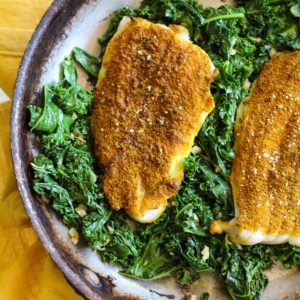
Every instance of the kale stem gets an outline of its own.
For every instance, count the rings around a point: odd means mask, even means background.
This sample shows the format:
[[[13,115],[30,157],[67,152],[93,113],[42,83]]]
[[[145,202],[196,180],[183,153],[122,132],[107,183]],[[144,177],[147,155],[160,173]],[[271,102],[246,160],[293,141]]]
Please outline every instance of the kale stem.
[[[245,13],[234,13],[236,14],[222,15],[209,18],[204,21],[204,24],[208,24],[208,23],[216,21],[222,19],[243,19],[245,17],[244,14]]]

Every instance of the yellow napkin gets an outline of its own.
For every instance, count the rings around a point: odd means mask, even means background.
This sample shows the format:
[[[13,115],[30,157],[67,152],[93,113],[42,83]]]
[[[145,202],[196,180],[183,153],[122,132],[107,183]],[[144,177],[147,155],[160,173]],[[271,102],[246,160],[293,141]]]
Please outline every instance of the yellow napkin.
[[[18,193],[11,162],[9,134],[10,102],[0,103],[0,254],[0,300],[27,300],[64,299],[73,300],[81,299],[70,286],[44,249],[30,223]],[[43,14],[51,2],[50,0],[0,0],[0,85],[9,97],[12,97],[14,83],[22,56],[31,35]]]

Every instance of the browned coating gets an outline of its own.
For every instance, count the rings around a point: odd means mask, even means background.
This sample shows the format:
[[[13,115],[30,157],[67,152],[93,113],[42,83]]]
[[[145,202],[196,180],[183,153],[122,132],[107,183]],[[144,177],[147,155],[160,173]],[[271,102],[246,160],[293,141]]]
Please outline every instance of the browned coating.
[[[206,53],[196,46],[177,37],[175,32],[156,24],[137,18],[128,23],[122,33],[114,37],[107,49],[95,94],[95,101],[92,118],[92,130],[95,142],[95,153],[100,163],[104,168],[104,190],[112,207],[117,210],[125,208],[131,215],[135,216],[148,209],[153,209],[159,207],[161,203],[178,191],[183,177],[182,162],[175,164],[176,168],[172,171],[171,166],[179,155],[188,155],[193,140],[206,116],[215,106],[209,88],[213,78],[211,62]],[[141,197],[142,201],[140,209],[138,203]],[[177,32],[180,26],[174,26]]]
[[[236,142],[235,146],[236,156],[233,165],[231,179],[234,195],[239,211],[237,219],[237,227],[251,231],[261,230],[263,234],[275,236],[284,235],[300,236],[300,52],[277,55],[264,67],[245,107],[243,119],[237,121],[242,123],[236,127]]]

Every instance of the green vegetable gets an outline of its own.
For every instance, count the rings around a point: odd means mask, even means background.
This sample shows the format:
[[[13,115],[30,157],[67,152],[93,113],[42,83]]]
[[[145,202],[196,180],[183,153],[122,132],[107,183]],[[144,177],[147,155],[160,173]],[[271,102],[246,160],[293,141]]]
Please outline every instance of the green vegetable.
[[[77,79],[77,72],[74,61],[70,58],[72,57],[67,57],[62,64],[63,75],[66,82],[67,82],[72,86],[76,85]]]
[[[177,266],[176,261],[170,258],[163,250],[160,246],[164,240],[164,236],[161,234],[157,234],[152,236],[149,241],[144,250],[143,254],[135,260],[134,264],[129,267],[121,272],[123,274],[127,276],[139,279],[140,278],[146,280],[153,280],[162,278],[168,276],[175,275],[177,270]]]
[[[29,105],[30,119],[29,125],[40,138],[43,149],[32,163],[34,189],[43,199],[48,201],[69,227],[75,227],[94,250],[98,251],[103,261],[119,265],[123,268],[121,273],[132,278],[152,280],[175,275],[180,285],[187,285],[198,279],[203,272],[211,272],[217,275],[232,299],[258,300],[268,282],[263,272],[271,267],[276,260],[288,268],[300,265],[300,247],[288,245],[273,246],[259,245],[242,247],[229,241],[226,235],[212,236],[209,231],[210,223],[215,219],[229,220],[233,217],[234,211],[231,187],[228,179],[234,154],[233,147],[233,130],[237,106],[249,93],[249,83],[256,79],[262,67],[269,60],[269,51],[273,48],[286,51],[300,49],[299,33],[300,9],[298,1],[288,0],[239,0],[236,7],[205,8],[195,0],[144,0],[138,9],[126,7],[116,12],[106,33],[100,40],[101,51],[99,60],[78,47],[73,50],[74,59],[84,68],[94,82],[97,78],[102,57],[123,16],[142,17],[156,23],[169,24],[173,23],[185,26],[188,30],[192,41],[203,48],[210,56],[219,73],[211,89],[216,106],[205,122],[195,141],[202,153],[195,155],[191,154],[185,161],[185,175],[180,191],[170,201],[170,208],[153,224],[139,224],[121,212],[111,211],[102,190],[102,172],[95,167],[90,130],[90,116],[93,97],[91,92],[78,85],[76,66],[72,57],[66,58],[62,65],[62,78],[60,82],[44,88],[44,107]],[[75,209],[80,205],[86,208],[84,215],[79,215]],[[208,294],[204,293],[199,299],[208,299]]]
[[[186,172],[185,175],[188,182],[193,185],[197,195],[202,195],[208,199],[212,199],[213,203],[212,209],[214,213],[214,218],[218,218],[229,219],[233,216],[233,206],[231,189],[229,183],[219,174],[215,170],[204,157],[192,155],[185,160],[185,168]],[[209,216],[209,213],[201,213],[201,215]],[[188,200],[187,194],[184,198]],[[208,223],[209,224],[212,219],[210,219]],[[200,203],[199,199],[197,202]]]
[[[204,293],[200,296],[199,300],[208,300],[209,298],[209,293]]]
[[[299,1],[297,0],[283,0],[279,1],[275,0],[254,0],[256,1],[238,0],[239,4],[245,5],[247,12],[247,17],[249,21],[249,33],[255,36],[259,36],[263,39],[272,44],[273,47],[280,50],[300,50],[300,44]]]
[[[74,113],[80,115],[86,115],[90,113],[91,106],[92,100],[92,94],[90,91],[86,90],[77,84],[77,73],[74,61],[71,57],[67,57],[63,63],[62,62],[63,79],[60,83],[52,86],[51,89],[54,96],[53,99],[56,104],[60,106],[65,113]]]
[[[214,270],[209,259],[209,257],[207,259],[203,253],[203,252],[206,246],[204,240],[199,240],[194,237],[189,237],[184,245],[184,249],[182,245],[180,245],[180,250],[181,254],[186,261],[198,272],[200,273],[205,272],[213,272]]]
[[[299,247],[286,244],[282,245],[281,245],[275,248],[276,256],[279,261],[281,261],[286,268],[291,268],[295,266],[300,266],[300,249]]]
[[[60,105],[64,112],[69,113],[73,112],[79,115],[85,115],[89,113],[91,108],[92,98],[92,93],[83,89],[83,88],[77,85],[73,86],[59,85],[54,85],[52,88],[55,95],[55,102]]]
[[[299,18],[300,16],[300,3],[295,3],[292,7],[291,5],[290,11],[293,16]]]
[[[88,240],[91,247],[96,250],[104,250],[106,245],[109,243],[110,239],[109,233],[105,230],[104,226],[109,219],[110,215],[110,213],[105,211],[106,212],[101,213],[101,214],[94,212],[88,215],[83,219],[82,226],[82,230],[83,234]]]
[[[39,107],[34,105],[28,105],[28,107],[27,107],[30,113],[30,120],[29,125],[31,128],[34,127],[34,126],[40,118],[42,114],[43,111],[42,108]]]
[[[117,218],[115,218],[108,223],[107,226],[108,233],[110,237],[110,243],[107,245],[105,253],[104,251],[101,256],[103,261],[106,261],[115,263],[119,263],[126,267],[132,265],[134,260],[140,256],[140,248],[143,246],[140,242],[139,238],[131,229],[126,223],[122,222]]]
[[[85,51],[84,50],[77,47],[73,49],[73,51],[74,59],[82,66],[87,73],[95,79],[97,79],[100,68],[100,60],[97,58],[89,54]]]
[[[57,178],[57,172],[51,160],[41,153],[34,161],[32,164],[32,167],[35,172],[34,179],[34,190],[39,194],[46,197],[51,199],[53,201],[52,206],[56,211],[62,215],[64,220],[65,224],[72,226],[78,226],[78,222],[79,216],[75,213],[72,200],[67,190],[58,183]]]
[[[57,127],[63,120],[64,116],[60,108],[52,102],[53,98],[53,93],[51,89],[46,85],[44,87],[44,108],[42,109],[33,105],[29,105],[28,108],[31,114],[29,125],[32,129],[45,132],[50,133],[54,132]]]
[[[240,251],[238,246],[228,241],[227,236],[222,246],[221,254],[222,260],[221,274],[227,289],[232,299],[259,299],[268,282],[267,278],[263,273],[263,271],[272,267],[272,250],[269,246],[258,245],[247,247],[244,251]]]

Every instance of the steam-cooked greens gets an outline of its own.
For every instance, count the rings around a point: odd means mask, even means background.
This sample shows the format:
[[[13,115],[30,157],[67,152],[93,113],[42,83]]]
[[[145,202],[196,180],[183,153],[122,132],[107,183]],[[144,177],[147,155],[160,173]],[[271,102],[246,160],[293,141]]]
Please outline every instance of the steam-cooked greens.
[[[40,138],[44,150],[32,163],[34,174],[34,188],[37,193],[50,200],[55,211],[61,215],[66,225],[77,229],[93,249],[97,250],[104,261],[121,265],[123,275],[149,280],[175,275],[180,284],[189,284],[199,278],[203,272],[212,272],[218,275],[232,299],[259,299],[268,281],[263,271],[270,268],[276,259],[289,268],[300,263],[300,249],[290,245],[273,246],[259,245],[244,247],[231,243],[226,236],[212,236],[209,232],[209,225],[214,218],[228,220],[234,215],[231,189],[228,179],[234,154],[233,149],[233,128],[237,106],[249,93],[249,85],[257,76],[264,63],[269,59],[269,51],[273,48],[280,50],[300,50],[300,8],[297,0],[273,0],[237,1],[238,7],[204,8],[195,0],[144,0],[139,9],[125,7],[116,13],[107,32],[100,41],[101,51],[99,59],[76,47],[73,52],[74,59],[88,72],[92,81],[96,80],[105,49],[123,16],[138,16],[163,24],[181,24],[188,28],[192,41],[207,51],[220,73],[211,89],[217,106],[204,124],[195,141],[202,151],[197,155],[192,154],[185,160],[185,178],[179,193],[170,200],[171,206],[158,221],[152,224],[139,224],[130,219],[135,226],[134,232],[128,224],[128,215],[111,210],[103,194],[101,170],[95,166],[95,161],[92,151],[89,119],[91,111],[92,93],[77,85],[77,74],[74,60],[69,56],[62,64],[63,81],[51,86],[44,86],[44,108],[32,105],[28,107],[31,116],[29,125]],[[207,299],[209,295],[203,294],[201,299]],[[84,210],[78,214],[78,207]]]

